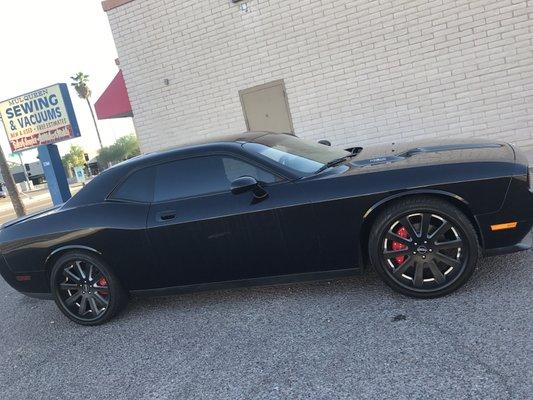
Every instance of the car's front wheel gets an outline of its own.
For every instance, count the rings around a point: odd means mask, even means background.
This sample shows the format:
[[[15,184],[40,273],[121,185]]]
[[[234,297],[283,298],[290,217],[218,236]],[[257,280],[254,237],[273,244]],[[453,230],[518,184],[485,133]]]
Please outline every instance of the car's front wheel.
[[[403,199],[386,208],[377,218],[371,230],[369,241],[369,255],[372,264],[384,281],[393,289],[408,296],[426,298],[443,296],[457,289],[465,283],[473,273],[479,254],[479,248],[476,233],[470,221],[459,209],[445,201],[428,197]]]
[[[60,257],[54,264],[50,276],[50,284],[55,301],[60,310],[71,320],[82,325],[99,325],[108,321],[116,315],[127,304],[127,294],[120,282],[109,267],[97,257],[84,252],[70,252]]]

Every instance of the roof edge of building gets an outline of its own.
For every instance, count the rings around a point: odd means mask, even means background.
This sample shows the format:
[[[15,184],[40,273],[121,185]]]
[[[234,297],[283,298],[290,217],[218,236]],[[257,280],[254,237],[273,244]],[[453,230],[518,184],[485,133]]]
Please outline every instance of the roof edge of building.
[[[113,9],[121,6],[127,3],[134,1],[135,0],[106,0],[102,1],[102,7],[105,12],[107,12]]]

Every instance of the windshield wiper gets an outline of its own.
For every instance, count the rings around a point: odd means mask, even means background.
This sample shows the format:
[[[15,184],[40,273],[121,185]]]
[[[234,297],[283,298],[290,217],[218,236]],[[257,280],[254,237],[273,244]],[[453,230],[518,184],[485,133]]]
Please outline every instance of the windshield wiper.
[[[347,160],[350,156],[346,156],[344,157],[335,159],[328,162],[318,169],[315,173],[316,174],[320,173],[324,171],[329,168],[333,167]]]
[[[328,162],[317,170],[314,174],[318,174],[328,169],[344,162],[351,158],[357,156],[362,149],[361,147],[353,147],[355,148],[351,149],[351,154],[348,155],[340,158],[337,158]]]

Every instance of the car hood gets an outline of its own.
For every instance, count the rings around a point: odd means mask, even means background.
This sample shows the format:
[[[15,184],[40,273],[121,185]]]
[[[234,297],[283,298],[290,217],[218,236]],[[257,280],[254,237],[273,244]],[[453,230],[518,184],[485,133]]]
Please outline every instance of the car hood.
[[[471,162],[514,162],[516,156],[511,146],[505,143],[473,140],[437,141],[427,141],[395,143],[368,146],[361,149],[357,156],[346,163],[353,169],[378,167],[385,165],[389,168],[396,166],[401,167],[409,166],[430,165]]]

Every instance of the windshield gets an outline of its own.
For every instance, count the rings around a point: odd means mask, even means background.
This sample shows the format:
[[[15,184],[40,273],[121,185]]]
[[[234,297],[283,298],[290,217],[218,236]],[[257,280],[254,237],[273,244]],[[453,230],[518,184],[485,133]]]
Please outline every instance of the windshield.
[[[257,153],[284,166],[293,172],[299,175],[309,175],[314,173],[321,169],[329,162],[333,160],[349,156],[351,153],[345,150],[334,148],[309,141],[300,139],[290,135],[267,135],[260,138],[261,143],[246,143],[242,146],[248,151]]]

